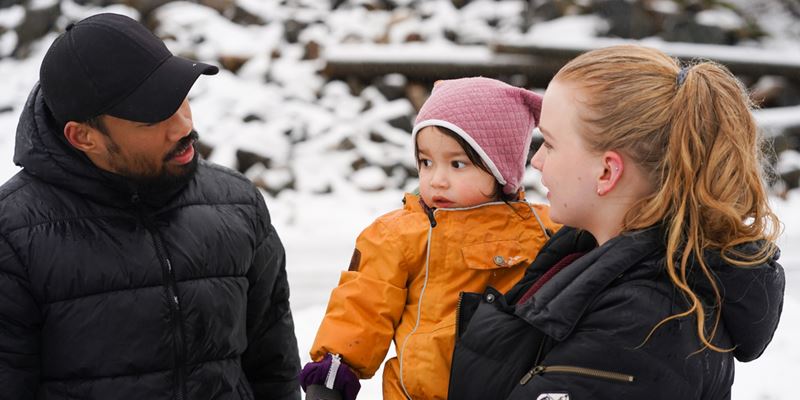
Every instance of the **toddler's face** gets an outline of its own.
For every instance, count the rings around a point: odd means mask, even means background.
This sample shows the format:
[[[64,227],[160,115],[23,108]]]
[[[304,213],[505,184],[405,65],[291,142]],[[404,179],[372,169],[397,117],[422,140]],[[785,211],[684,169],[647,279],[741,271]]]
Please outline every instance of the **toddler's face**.
[[[428,126],[418,132],[417,137],[419,178],[420,184],[420,195],[428,206],[434,208],[461,208],[474,206],[494,200],[492,196],[496,181],[493,176],[472,163],[466,153],[456,140],[445,134],[435,126]]]

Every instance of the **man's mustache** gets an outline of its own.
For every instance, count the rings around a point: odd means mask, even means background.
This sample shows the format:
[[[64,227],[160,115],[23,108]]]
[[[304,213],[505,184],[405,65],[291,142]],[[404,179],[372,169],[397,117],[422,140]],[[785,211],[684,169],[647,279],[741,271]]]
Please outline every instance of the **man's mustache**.
[[[192,129],[189,134],[181,139],[175,146],[165,157],[165,161],[170,160],[190,146],[199,139],[199,135],[196,130]]]

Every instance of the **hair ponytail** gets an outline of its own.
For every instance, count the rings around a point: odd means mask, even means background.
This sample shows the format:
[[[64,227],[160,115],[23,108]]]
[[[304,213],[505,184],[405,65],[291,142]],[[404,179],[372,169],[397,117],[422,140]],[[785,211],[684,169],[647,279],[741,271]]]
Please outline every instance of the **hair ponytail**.
[[[573,83],[588,96],[585,139],[591,149],[598,151],[615,150],[623,152],[646,171],[654,184],[654,192],[634,205],[624,218],[623,230],[632,230],[662,224],[666,232],[667,270],[671,282],[684,296],[689,306],[686,310],[661,321],[653,330],[672,319],[695,316],[697,335],[705,348],[726,352],[712,343],[719,322],[722,299],[715,277],[705,261],[705,251],[718,252],[725,261],[738,266],[753,266],[765,262],[776,250],[775,241],[778,235],[779,221],[768,205],[762,160],[761,141],[751,110],[752,104],[740,83],[725,67],[709,62],[703,62],[681,69],[676,61],[656,50],[635,46],[618,46],[587,52],[567,64],[554,78]],[[699,271],[712,288],[714,304],[707,305],[693,287],[689,274],[692,269]],[[758,252],[745,254],[736,250],[735,245],[762,240]],[[711,326],[707,326],[708,317],[714,317]]]

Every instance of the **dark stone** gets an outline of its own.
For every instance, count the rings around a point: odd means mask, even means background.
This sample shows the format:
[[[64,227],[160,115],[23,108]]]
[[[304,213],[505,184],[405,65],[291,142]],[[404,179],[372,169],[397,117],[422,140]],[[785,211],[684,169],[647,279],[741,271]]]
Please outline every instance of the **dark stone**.
[[[288,43],[297,43],[302,32],[307,26],[307,24],[300,22],[296,20],[291,19],[284,22],[284,37]]]
[[[549,21],[564,16],[565,10],[565,6],[563,1],[555,0],[551,0],[539,1],[531,0],[527,2],[526,17],[526,28],[529,28],[534,21]]]
[[[372,85],[374,87],[388,100],[394,100],[405,97],[405,79],[396,79],[387,76],[383,76],[373,80]]]
[[[458,35],[454,30],[447,28],[444,32],[444,37],[448,40],[455,43],[458,43],[459,36]]]
[[[304,52],[303,59],[305,60],[318,59],[321,54],[321,45],[314,40],[307,42],[304,48]]]
[[[364,158],[363,157],[359,157],[359,158],[352,162],[351,164],[351,168],[355,171],[359,170],[366,167],[370,165],[368,161]]]
[[[794,189],[800,187],[800,170],[791,170],[780,175],[780,179],[784,182],[786,191]]]
[[[236,6],[235,4],[235,0],[195,0],[202,5],[217,10],[221,14],[225,15],[230,12],[232,16]]]
[[[214,148],[204,142],[200,141],[196,141],[195,148],[202,158],[207,159],[211,154]]]
[[[46,8],[30,9],[27,5],[24,19],[15,29],[17,36],[17,46],[13,53],[16,58],[24,58],[28,56],[30,51],[29,47],[32,42],[40,38],[55,28],[55,23],[60,15],[60,2],[55,2],[52,6]]]
[[[231,21],[239,25],[264,25],[267,23],[260,16],[256,15],[237,5],[234,5],[233,11],[231,17],[230,16]]]
[[[270,168],[271,164],[271,160],[267,157],[262,156],[255,153],[244,150],[237,150],[236,154],[237,160],[237,170],[242,173],[243,173],[249,169],[254,165],[258,163],[263,164],[266,168]]]
[[[734,34],[716,26],[702,25],[697,23],[693,14],[682,14],[666,17],[661,37],[665,40],[670,41],[696,43],[715,44],[728,45],[735,44],[736,38]]]
[[[610,26],[607,35],[626,38],[640,39],[646,37],[653,36],[661,30],[655,14],[643,8],[642,2],[636,2],[632,3],[625,0],[604,0],[593,3],[593,11],[607,20]]]
[[[402,130],[406,132],[410,132],[413,128],[412,123],[412,118],[409,116],[400,116],[387,121],[389,125],[398,129]]]
[[[170,0],[124,0],[122,1],[114,1],[117,3],[123,3],[128,5],[140,12],[144,20],[150,15],[152,11],[161,6],[170,2]]]
[[[338,151],[342,151],[351,150],[356,148],[355,144],[348,138],[344,138],[336,147],[337,152]]]
[[[243,118],[243,122],[247,123],[255,121],[258,122],[263,122],[264,120],[262,117],[255,114],[248,114]]]
[[[375,132],[370,132],[370,133],[369,137],[370,141],[377,143],[385,143],[386,139],[379,133]]]
[[[236,73],[249,59],[244,57],[236,56],[220,56],[218,60],[222,67],[234,73]]]

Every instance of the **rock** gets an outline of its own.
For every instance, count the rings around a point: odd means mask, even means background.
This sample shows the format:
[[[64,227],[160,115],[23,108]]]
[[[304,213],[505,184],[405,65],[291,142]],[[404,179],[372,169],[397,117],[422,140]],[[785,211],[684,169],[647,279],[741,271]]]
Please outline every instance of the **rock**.
[[[695,21],[694,14],[678,14],[680,15],[666,16],[664,23],[663,30],[660,36],[665,40],[669,41],[694,43],[717,44],[729,45],[735,43],[735,36],[730,32],[717,26],[705,25],[700,24]]]
[[[195,147],[198,153],[199,153],[202,158],[207,159],[211,154],[214,148],[202,141],[197,141]]]
[[[235,0],[198,0],[197,2],[200,4],[216,10],[221,14],[225,15],[231,13],[232,16],[235,11],[236,3],[235,5]]]
[[[661,30],[660,24],[656,17],[655,13],[645,9],[642,2],[630,2],[626,0],[602,0],[593,3],[593,11],[607,20],[610,26],[608,35],[624,38],[641,39],[641,38],[653,36]]]
[[[26,7],[26,12],[24,20],[15,28],[17,35],[17,46],[13,53],[16,58],[24,58],[28,56],[30,52],[29,47],[32,42],[42,37],[53,29],[56,21],[60,15],[60,2],[56,1],[52,4],[41,8],[31,8],[30,2]]]
[[[301,22],[293,19],[289,19],[284,22],[284,36],[285,40],[289,43],[297,43],[302,32],[307,26],[307,24]]]
[[[142,19],[146,19],[150,15],[152,11],[161,6],[170,2],[170,0],[123,0],[119,1],[113,1],[116,3],[122,3],[127,5],[137,10],[142,15]]]
[[[397,128],[406,132],[410,132],[413,128],[412,124],[413,118],[410,116],[400,116],[387,121],[392,127]]]
[[[271,160],[267,157],[265,157],[249,151],[239,149],[236,151],[237,165],[237,170],[243,173],[249,169],[254,165],[258,163],[262,164],[265,168],[269,168],[271,165]]]
[[[304,52],[303,59],[306,60],[318,59],[321,54],[321,45],[317,42],[311,39],[304,47]]]
[[[413,106],[416,111],[419,110],[430,95],[430,91],[428,87],[419,83],[413,82],[415,83],[409,83],[406,87],[406,96]]]
[[[238,5],[235,5],[233,9],[232,15],[230,17],[231,21],[237,24],[242,25],[264,25],[267,23],[261,17],[252,13]]]
[[[565,8],[563,1],[548,0],[546,1],[527,1],[527,15],[526,17],[531,23],[536,20],[545,21],[552,20],[564,16]],[[526,27],[530,28],[530,23],[528,23]]]
[[[249,58],[238,56],[223,55],[218,58],[218,60],[222,67],[234,73],[236,73],[249,59]]]
[[[750,97],[759,106],[765,108],[790,106],[800,104],[800,89],[784,76],[762,76],[752,87],[750,91]]]
[[[374,87],[389,101],[405,97],[407,80],[402,74],[388,74],[373,80],[372,85]]]

